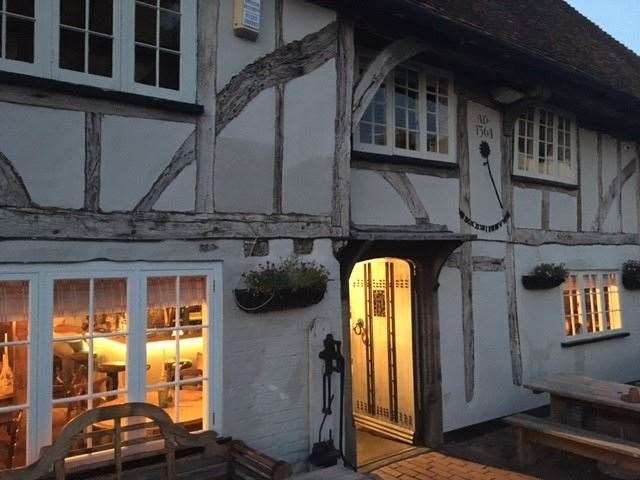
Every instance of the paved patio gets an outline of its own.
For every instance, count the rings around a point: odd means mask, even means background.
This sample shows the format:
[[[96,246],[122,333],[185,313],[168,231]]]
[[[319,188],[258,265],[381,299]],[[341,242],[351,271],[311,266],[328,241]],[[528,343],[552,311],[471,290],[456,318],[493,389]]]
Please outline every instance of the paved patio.
[[[532,480],[536,478],[518,473],[452,457],[438,452],[429,452],[418,456],[397,462],[374,471],[371,475],[382,480],[509,480]]]

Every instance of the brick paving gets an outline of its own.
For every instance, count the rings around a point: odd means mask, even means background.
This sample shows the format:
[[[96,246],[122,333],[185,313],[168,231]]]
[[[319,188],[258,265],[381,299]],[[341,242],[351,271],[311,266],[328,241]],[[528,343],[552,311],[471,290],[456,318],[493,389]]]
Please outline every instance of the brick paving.
[[[510,471],[456,458],[437,452],[429,452],[424,454],[388,465],[372,472],[373,476],[383,480],[506,480],[533,480],[537,478]]]

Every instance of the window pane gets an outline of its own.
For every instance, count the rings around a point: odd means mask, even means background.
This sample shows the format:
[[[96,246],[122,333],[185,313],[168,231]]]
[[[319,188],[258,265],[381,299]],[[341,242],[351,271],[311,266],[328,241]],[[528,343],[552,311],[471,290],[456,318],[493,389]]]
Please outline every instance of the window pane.
[[[362,143],[371,144],[372,142],[372,126],[369,124],[365,124],[361,123],[359,128],[360,134],[360,142]]]
[[[123,332],[127,330],[127,279],[119,278],[94,279],[94,333],[102,333]]]
[[[80,340],[60,341],[53,342],[53,380],[52,391],[54,399],[69,398],[88,394],[88,375],[89,347],[86,340],[78,339]]]
[[[89,6],[90,10],[89,15],[89,26],[90,30],[110,35],[113,33],[113,0],[91,0]]]
[[[34,0],[7,0],[6,5],[6,11],[34,18]]]
[[[26,465],[26,442],[27,410],[18,410],[16,411],[8,411],[0,413],[0,423],[2,430],[0,444],[4,448],[0,449],[5,454],[0,456],[0,470],[18,468]]]
[[[159,86],[165,88],[175,90],[179,90],[180,86],[180,59],[179,55],[162,51],[160,51],[159,56],[160,65],[159,66]]]
[[[168,328],[172,328],[176,326],[175,317],[175,310],[177,303],[177,277],[149,277],[147,280],[147,307],[148,315],[147,328],[151,329]]]
[[[85,0],[61,0],[60,7],[60,23],[64,25],[85,29],[86,25],[85,21],[86,17],[85,6]]]
[[[161,11],[160,14],[160,47],[170,49],[176,51],[180,51],[180,16],[171,12]]]
[[[84,33],[72,30],[62,28],[60,32],[60,67],[69,70],[84,72],[85,56],[85,50]]]
[[[6,16],[6,58],[9,59],[33,63],[34,59],[34,21],[22,19],[10,16]]]
[[[93,394],[100,392],[107,392],[127,389],[126,380],[126,368],[127,340],[127,336],[110,337],[96,338],[93,340],[94,364],[93,380],[94,384]]]
[[[0,407],[11,407],[26,404],[28,401],[28,345],[22,345],[10,346],[6,344],[0,348]]]
[[[83,336],[89,331],[88,318],[89,314],[90,292],[90,279],[72,279],[70,280],[56,280],[54,284],[54,309],[53,330],[54,338],[67,338],[74,337],[78,338]],[[76,353],[83,349],[82,344],[75,344],[66,349],[66,353]]]
[[[169,9],[178,12],[180,11],[180,0],[160,0],[160,6],[163,8]]]
[[[90,34],[89,39],[89,73],[107,77],[112,77],[112,65],[113,61],[112,46],[112,38],[100,36]]]
[[[202,276],[180,277],[180,304],[181,308],[180,321],[180,326],[199,326],[206,322],[207,297],[206,284],[206,277]]]
[[[88,407],[86,399],[82,401],[73,401],[54,404],[52,410],[52,441],[55,441],[59,436],[67,422],[87,411]],[[79,450],[87,448],[87,442],[86,438],[81,440],[75,440],[72,444],[72,450]]]
[[[28,339],[29,307],[29,283],[26,281],[5,281],[0,283],[0,343],[7,342],[23,341]]]
[[[146,47],[136,46],[135,53],[135,81],[139,83],[150,85],[156,85],[156,50]]]
[[[136,42],[145,43],[151,45],[157,45],[156,39],[157,29],[157,9],[147,7],[143,5],[137,4],[136,6],[135,19],[135,38]]]

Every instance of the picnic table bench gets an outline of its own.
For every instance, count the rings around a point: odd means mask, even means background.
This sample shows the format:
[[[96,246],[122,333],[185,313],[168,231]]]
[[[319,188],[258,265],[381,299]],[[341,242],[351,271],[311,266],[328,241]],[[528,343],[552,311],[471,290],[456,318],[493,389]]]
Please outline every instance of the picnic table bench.
[[[289,477],[292,471],[287,463],[275,460],[246,446],[242,441],[221,438],[213,431],[190,433],[183,427],[175,423],[163,409],[147,403],[129,403],[96,408],[86,412],[70,421],[53,444],[42,449],[38,460],[30,465],[19,469],[0,471],[0,480],[65,480],[69,474],[74,478],[91,479],[113,478],[117,480],[175,480],[187,477],[210,480],[281,480]],[[78,455],[95,455],[106,454],[84,464],[76,465],[66,459]]]
[[[503,419],[515,428],[518,438],[518,458],[523,467],[535,460],[533,445],[541,445],[565,451],[596,460],[610,474],[636,472],[640,472],[640,408],[640,404],[627,402],[621,399],[622,395],[628,393],[630,386],[623,384],[599,380],[587,377],[564,374],[558,374],[530,382],[524,386],[537,393],[550,393],[551,413],[549,419],[520,414]]]

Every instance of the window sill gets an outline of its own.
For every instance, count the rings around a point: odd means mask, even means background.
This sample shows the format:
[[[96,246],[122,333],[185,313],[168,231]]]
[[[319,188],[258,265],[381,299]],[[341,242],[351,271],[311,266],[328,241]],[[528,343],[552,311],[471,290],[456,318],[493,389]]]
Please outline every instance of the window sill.
[[[57,93],[69,94],[76,96],[133,104],[138,106],[195,115],[201,115],[204,111],[204,107],[198,104],[178,101],[119,91],[55,80],[4,71],[0,71],[0,84],[15,85],[23,87],[31,87]]]
[[[365,161],[390,164],[403,165],[419,166],[440,168],[444,170],[453,170],[457,171],[459,167],[457,163],[423,158],[375,153],[353,150],[352,153],[352,161]]]
[[[594,343],[602,341],[623,338],[630,336],[630,332],[626,332],[618,332],[590,337],[577,339],[573,340],[568,340],[561,343],[562,348],[567,348],[585,344]]]
[[[530,185],[538,185],[542,187],[552,187],[564,190],[568,192],[573,192],[578,190],[579,186],[578,184],[541,178],[524,176],[525,175],[512,174],[512,179],[517,186],[517,182],[518,183]]]

